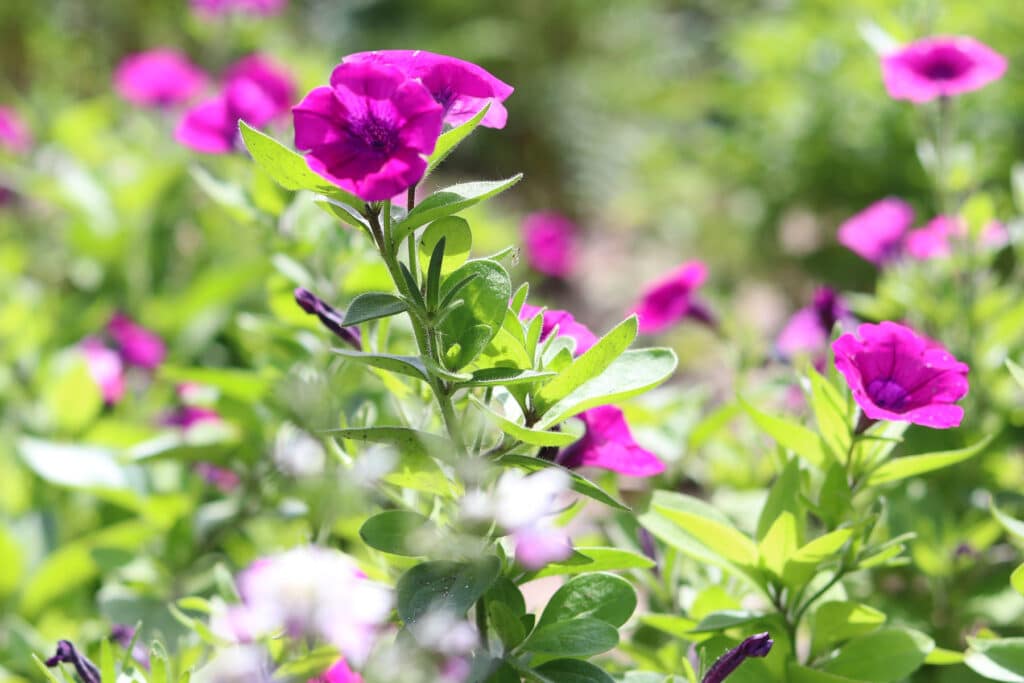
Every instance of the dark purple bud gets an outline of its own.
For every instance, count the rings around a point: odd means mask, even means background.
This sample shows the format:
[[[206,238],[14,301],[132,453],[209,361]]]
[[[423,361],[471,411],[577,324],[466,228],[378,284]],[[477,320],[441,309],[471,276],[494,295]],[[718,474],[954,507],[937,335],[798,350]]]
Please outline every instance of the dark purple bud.
[[[704,303],[694,300],[689,303],[687,310],[686,316],[691,319],[703,324],[714,330],[718,329],[717,318]]]
[[[303,288],[296,288],[293,293],[297,303],[305,312],[311,315],[317,315],[323,325],[348,344],[358,350],[362,349],[359,329],[352,327],[345,327],[341,324],[344,316],[338,311],[318,298],[311,292]]]
[[[644,528],[640,527],[637,532],[639,542],[643,553],[646,556],[656,563],[652,570],[655,576],[660,576],[660,569],[658,565],[658,558],[657,547],[655,543],[654,538],[650,532]]]
[[[702,679],[702,683],[721,683],[732,673],[749,657],[765,657],[771,650],[773,643],[769,633],[765,632],[748,637],[739,646],[727,652],[715,662]]]
[[[846,316],[847,312],[836,291],[828,287],[819,287],[813,295],[812,306],[822,330],[829,335],[838,320]]]
[[[968,557],[973,558],[978,556],[977,552],[969,542],[961,542],[956,546],[954,553],[954,557],[958,558],[961,557]]]
[[[131,648],[131,656],[139,665],[147,669],[150,667],[149,656],[145,646],[136,640],[136,629],[132,626],[124,624],[114,624],[111,628],[111,639],[125,649]]]
[[[861,411],[855,431],[855,435],[862,435],[864,432],[878,421],[869,417],[862,411]]]
[[[85,656],[79,653],[71,642],[66,640],[60,640],[57,646],[56,653],[45,661],[46,666],[50,668],[56,667],[63,663],[68,663],[73,665],[77,674],[83,683],[101,683],[100,671]]]

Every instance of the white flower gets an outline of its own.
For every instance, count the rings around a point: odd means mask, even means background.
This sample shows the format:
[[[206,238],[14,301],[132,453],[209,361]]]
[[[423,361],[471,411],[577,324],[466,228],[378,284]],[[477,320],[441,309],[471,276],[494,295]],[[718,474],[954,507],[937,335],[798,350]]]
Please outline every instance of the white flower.
[[[570,478],[565,472],[551,468],[525,475],[519,470],[507,470],[499,479],[495,492],[495,509],[494,516],[497,523],[508,531],[515,531],[531,526],[544,517],[556,512],[557,497],[569,488]]]
[[[267,655],[261,647],[253,645],[243,645],[220,650],[212,660],[194,674],[191,680],[195,683],[270,683],[272,679],[269,671]]]
[[[318,476],[323,472],[326,459],[325,451],[321,442],[311,436],[291,423],[283,423],[278,431],[275,441],[273,452],[273,460],[280,471],[285,474],[297,478]]]

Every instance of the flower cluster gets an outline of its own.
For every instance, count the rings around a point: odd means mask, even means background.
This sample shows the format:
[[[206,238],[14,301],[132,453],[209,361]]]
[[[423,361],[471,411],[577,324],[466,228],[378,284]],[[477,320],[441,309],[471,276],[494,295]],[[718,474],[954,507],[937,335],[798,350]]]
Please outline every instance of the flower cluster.
[[[121,61],[114,74],[115,89],[126,100],[136,105],[166,108],[186,103],[200,94],[207,84],[206,74],[198,67],[191,63],[183,53],[169,48],[161,48],[130,55]]]
[[[490,102],[490,106],[481,125],[503,128],[507,115],[502,103],[513,90],[478,66],[450,57],[420,51],[384,51],[349,55],[331,74],[330,85],[313,89],[293,110],[296,148],[306,152],[307,165],[322,177],[368,202],[388,199],[419,183],[427,169],[427,158],[432,152],[445,124],[457,125],[471,118]]]

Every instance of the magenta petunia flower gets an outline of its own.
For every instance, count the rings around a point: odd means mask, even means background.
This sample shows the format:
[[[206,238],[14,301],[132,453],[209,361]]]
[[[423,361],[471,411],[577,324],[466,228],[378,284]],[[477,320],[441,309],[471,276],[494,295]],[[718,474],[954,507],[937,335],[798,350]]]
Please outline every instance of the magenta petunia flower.
[[[539,272],[554,277],[566,277],[571,274],[575,262],[576,240],[576,227],[566,216],[553,212],[541,212],[531,214],[523,221],[522,229],[526,259],[530,267]]]
[[[582,438],[562,451],[555,461],[568,468],[585,467],[596,467],[635,477],[648,477],[657,475],[665,470],[665,465],[657,456],[638,445],[632,436],[622,410],[615,406],[607,405],[586,410],[578,416],[586,426],[586,432]]]
[[[281,12],[288,5],[288,0],[191,0],[190,4],[193,10],[207,16],[214,17],[236,12],[266,16],[270,16]]]
[[[579,355],[589,350],[598,339],[585,325],[576,321],[572,314],[566,311],[548,309],[543,312],[541,340],[546,340],[557,327],[558,335],[572,338],[576,343],[575,354]],[[521,320],[530,320],[543,310],[539,307],[524,303],[519,315]]]
[[[411,78],[420,79],[433,97],[444,109],[444,122],[456,126],[472,118],[490,101],[491,106],[479,125],[498,129],[506,127],[507,111],[502,103],[513,93],[513,88],[477,65],[457,58],[419,50],[384,50],[371,52],[355,53],[344,58],[344,63],[371,63],[396,67]]]
[[[236,489],[241,483],[241,478],[237,473],[230,469],[221,467],[208,462],[198,462],[193,466],[193,471],[201,477],[209,484],[215,487],[223,493],[229,493]]]
[[[664,331],[685,318],[689,317],[709,324],[713,324],[713,318],[704,306],[695,298],[694,293],[706,281],[708,273],[706,265],[699,261],[691,261],[680,266],[650,285],[633,311],[639,317],[639,332],[646,334],[652,334]]]
[[[310,680],[306,683],[363,683],[363,679],[359,674],[352,671],[348,665],[344,658],[340,658],[335,664],[320,676]]]
[[[293,110],[296,148],[308,152],[306,160],[311,169],[331,182],[367,201],[385,200],[418,182],[426,171],[426,156],[432,152],[441,131],[443,111],[420,81],[408,77],[396,68],[370,63],[342,63],[333,70],[330,86],[313,89]]]
[[[84,356],[87,368],[91,377],[99,388],[104,401],[108,405],[113,405],[120,401],[125,391],[124,369],[121,357],[118,353],[108,348],[98,339],[90,337],[83,340],[79,346]]]
[[[839,242],[865,259],[877,265],[882,265],[898,258],[901,254],[904,235],[915,219],[913,208],[903,200],[894,197],[890,197],[875,202],[860,212],[845,221],[840,227],[838,233]]]
[[[285,69],[262,55],[250,55],[233,64],[226,72],[224,89],[215,97],[199,104],[187,111],[175,130],[175,137],[182,144],[197,151],[214,154],[232,152],[238,145],[238,120],[254,127],[262,127],[287,112],[294,98],[295,85]]]
[[[18,154],[27,152],[32,145],[32,136],[24,122],[13,109],[0,106],[0,147]]]
[[[116,313],[107,325],[107,332],[114,341],[123,360],[128,364],[152,370],[159,366],[166,354],[165,345],[159,336],[136,323],[122,313]]]
[[[853,320],[845,303],[838,293],[828,287],[820,287],[815,293],[811,304],[797,311],[789,320],[781,332],[776,342],[776,348],[783,357],[788,358],[801,354],[824,351],[836,322],[843,321],[845,325],[852,326]]]
[[[1007,59],[982,43],[972,38],[963,36],[939,36],[922,39],[882,57],[883,80],[889,95],[895,99],[902,99],[917,103],[927,102],[940,97],[950,97],[979,89],[1003,76],[1007,68]]]
[[[186,430],[198,424],[205,423],[219,422],[221,419],[220,415],[214,410],[203,406],[185,405],[180,407],[163,419],[162,423],[168,426],[179,427]]]
[[[851,333],[843,334],[832,345],[837,370],[843,374],[865,416],[873,420],[903,421],[935,428],[957,427],[963,418],[963,408],[953,404],[968,393],[967,364],[958,361],[942,346],[902,325],[886,321],[879,324],[861,324],[857,331],[858,337]]]
[[[938,216],[930,221],[926,226],[912,231],[906,236],[905,251],[910,257],[920,260],[948,257],[951,253],[951,238],[963,238],[967,232],[967,226],[963,221],[946,216]],[[996,248],[1003,246],[1010,239],[1006,228],[999,222],[993,221],[984,227],[978,240],[983,247]]]
[[[126,56],[120,63],[114,74],[115,88],[124,99],[141,106],[168,107],[184,103],[199,94],[206,85],[207,78],[203,71],[189,61],[185,55],[173,49],[161,48]]]

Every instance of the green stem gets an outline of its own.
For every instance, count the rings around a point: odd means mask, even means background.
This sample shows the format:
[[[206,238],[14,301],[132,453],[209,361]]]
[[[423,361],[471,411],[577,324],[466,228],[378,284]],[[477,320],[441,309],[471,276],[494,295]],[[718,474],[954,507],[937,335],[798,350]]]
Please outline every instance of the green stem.
[[[366,215],[379,250],[395,286],[407,298],[412,298],[412,294],[401,272],[390,234],[390,216],[386,216],[382,227],[379,212],[368,209]],[[439,405],[447,432],[459,452],[465,452],[465,444],[447,385],[440,379],[428,373],[428,381]],[[435,343],[435,331],[421,321],[417,315],[409,315],[421,357],[428,359],[437,364],[441,363],[439,350]],[[417,270],[418,266],[414,261],[410,266],[411,271]],[[386,202],[384,207],[390,215],[390,201]]]
[[[477,600],[475,609],[476,623],[481,643],[485,650],[489,649],[489,644],[488,627],[485,596],[482,596]]]

